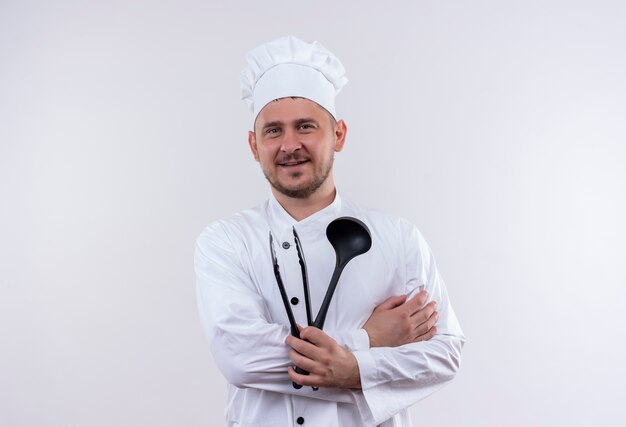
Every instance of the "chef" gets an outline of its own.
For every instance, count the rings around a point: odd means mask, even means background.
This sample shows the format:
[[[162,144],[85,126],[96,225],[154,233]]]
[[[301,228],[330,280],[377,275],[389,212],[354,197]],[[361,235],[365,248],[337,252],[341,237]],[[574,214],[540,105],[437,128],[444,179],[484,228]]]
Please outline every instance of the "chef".
[[[264,44],[250,51],[241,77],[242,95],[253,111],[253,124],[248,136],[250,150],[269,183],[271,192],[266,203],[211,223],[197,238],[195,254],[199,314],[216,364],[229,383],[226,416],[229,426],[269,427],[306,425],[324,427],[411,426],[409,407],[437,390],[454,377],[459,367],[464,338],[430,248],[416,227],[406,220],[361,206],[340,196],[333,179],[333,157],[344,148],[348,128],[335,112],[335,96],[347,82],[341,61],[318,42],[307,43],[290,35]],[[308,325],[305,294],[294,229],[298,235],[308,271],[310,309],[315,317],[323,299],[335,266],[335,251],[325,235],[329,222],[344,216],[356,218],[368,227],[372,241],[371,250],[349,262],[340,278],[322,330]],[[269,241],[271,232],[276,260],[287,298],[283,301],[277,284]],[[299,339],[291,335],[285,301],[299,325]],[[295,371],[296,366],[310,372],[306,375]]]

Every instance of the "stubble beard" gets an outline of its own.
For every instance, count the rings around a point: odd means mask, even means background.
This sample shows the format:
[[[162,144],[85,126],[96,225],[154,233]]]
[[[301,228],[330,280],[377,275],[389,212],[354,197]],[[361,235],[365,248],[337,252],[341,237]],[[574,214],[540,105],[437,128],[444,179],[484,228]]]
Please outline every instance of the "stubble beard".
[[[319,173],[315,173],[312,181],[303,187],[299,188],[288,188],[284,186],[276,179],[272,179],[267,172],[263,170],[264,175],[272,187],[287,197],[299,199],[306,199],[316,192],[325,182],[331,172],[334,160],[334,155],[328,164]],[[295,172],[292,177],[297,178],[302,172]]]

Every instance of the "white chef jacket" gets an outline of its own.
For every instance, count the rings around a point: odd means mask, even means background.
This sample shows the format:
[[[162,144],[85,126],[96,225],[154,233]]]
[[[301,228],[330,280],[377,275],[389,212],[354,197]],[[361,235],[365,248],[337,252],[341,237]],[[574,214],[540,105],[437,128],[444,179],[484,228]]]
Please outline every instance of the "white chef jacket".
[[[196,243],[195,264],[199,313],[217,365],[229,383],[226,416],[229,426],[271,427],[304,425],[320,427],[411,426],[408,408],[453,378],[459,366],[464,337],[435,264],[431,251],[416,227],[403,219],[362,207],[342,199],[337,194],[332,204],[301,221],[294,220],[273,196],[264,204],[210,224],[199,236]],[[281,274],[296,322],[303,326],[307,324],[301,272],[292,230],[294,225],[301,241],[308,269],[312,317],[315,319],[335,266],[335,253],[325,234],[326,227],[332,220],[344,216],[352,216],[364,222],[371,232],[372,246],[368,252],[353,259],[345,268],[338,283],[323,329],[340,344],[352,351],[358,361],[362,390],[305,387],[294,389],[286,369],[291,364],[285,339],[290,332],[288,319],[274,275],[269,244],[269,233],[271,229]],[[431,340],[396,347],[370,348],[368,335],[362,328],[376,306],[392,295],[408,294],[410,298],[424,287],[430,300],[437,300],[437,333]]]

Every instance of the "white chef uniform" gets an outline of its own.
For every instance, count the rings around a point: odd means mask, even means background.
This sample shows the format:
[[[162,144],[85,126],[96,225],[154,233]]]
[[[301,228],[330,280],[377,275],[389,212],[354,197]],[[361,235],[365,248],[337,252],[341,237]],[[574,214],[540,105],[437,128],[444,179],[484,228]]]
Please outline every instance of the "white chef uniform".
[[[326,427],[411,426],[408,408],[452,379],[458,369],[464,338],[430,249],[418,230],[406,220],[359,206],[341,199],[338,193],[331,205],[299,222],[293,219],[272,196],[265,204],[210,224],[199,236],[196,243],[195,260],[199,312],[216,364],[228,381],[229,396],[226,414],[229,426],[271,427],[300,425]],[[287,374],[287,367],[292,364],[284,341],[290,331],[287,317],[274,276],[269,245],[269,231],[273,234],[281,274],[296,319],[300,325],[307,325],[301,273],[292,231],[294,225],[301,240],[308,268],[313,319],[317,314],[335,266],[335,252],[324,234],[327,226],[332,220],[342,216],[353,216],[367,224],[372,236],[372,246],[369,252],[354,259],[347,265],[340,279],[326,319],[324,331],[354,353],[359,366],[362,390],[294,388]],[[427,290],[430,300],[436,300],[438,314],[437,333],[431,340],[390,348],[370,348],[367,334],[362,328],[376,306],[392,295],[407,294],[411,297],[423,288]]]

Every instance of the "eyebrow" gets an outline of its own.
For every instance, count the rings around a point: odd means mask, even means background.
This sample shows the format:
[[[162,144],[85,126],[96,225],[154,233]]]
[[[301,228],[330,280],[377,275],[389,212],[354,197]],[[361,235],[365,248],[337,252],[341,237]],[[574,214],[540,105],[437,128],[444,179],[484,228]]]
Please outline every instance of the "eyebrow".
[[[302,118],[295,121],[296,126],[297,125],[300,125],[304,123],[312,123],[316,125],[319,125],[319,122],[316,120],[312,118]]]
[[[280,127],[284,125],[285,124],[281,121],[274,121],[266,123],[265,123],[262,128],[262,130],[265,130],[272,127]]]

